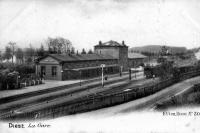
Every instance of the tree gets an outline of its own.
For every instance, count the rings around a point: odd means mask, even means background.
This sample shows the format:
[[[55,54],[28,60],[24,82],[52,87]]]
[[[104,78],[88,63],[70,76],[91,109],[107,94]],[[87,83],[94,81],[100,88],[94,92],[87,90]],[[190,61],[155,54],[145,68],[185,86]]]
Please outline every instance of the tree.
[[[160,78],[161,76],[161,79],[166,79],[171,76],[172,76],[173,68],[173,62],[167,61],[166,60],[162,62],[159,69],[158,70],[158,74]]]
[[[14,42],[10,42],[7,44],[9,44],[12,52],[11,53],[12,57],[11,55],[12,60],[12,64],[13,63],[13,59],[15,52],[15,47],[16,43]]]
[[[12,58],[12,51],[10,47],[6,46],[5,51],[3,57],[4,59],[8,60]]]
[[[51,38],[49,36],[46,42],[49,50],[49,53],[55,53],[59,54],[64,53],[70,53],[72,47],[72,43],[67,39],[61,37]]]
[[[1,50],[0,53],[0,62],[2,62],[3,58]]]
[[[169,55],[168,48],[166,46],[162,46],[161,51],[159,54],[159,58],[157,60],[158,63],[160,63],[160,68],[156,70],[158,70],[158,75],[162,78],[160,79],[165,79],[171,76],[172,76],[173,68],[173,63],[174,63],[173,61],[169,61],[168,58],[167,54],[168,55]]]
[[[24,53],[22,49],[20,48],[18,48],[16,52],[16,59],[20,62],[18,63],[23,63],[24,55]]]
[[[161,49],[161,54],[160,52],[161,56],[164,56],[168,54],[168,48],[166,46],[162,46]]]
[[[28,64],[33,62],[35,58],[35,52],[36,54],[34,47],[33,49],[30,43],[30,47],[25,49],[25,59]]]
[[[90,49],[88,52],[88,54],[93,54],[93,51]]]
[[[45,55],[44,45],[43,47],[42,43],[40,47],[37,51],[37,56],[41,57]]]
[[[84,48],[83,47],[81,54],[86,54],[86,52]]]
[[[75,48],[73,46],[71,49],[71,54],[75,54]]]

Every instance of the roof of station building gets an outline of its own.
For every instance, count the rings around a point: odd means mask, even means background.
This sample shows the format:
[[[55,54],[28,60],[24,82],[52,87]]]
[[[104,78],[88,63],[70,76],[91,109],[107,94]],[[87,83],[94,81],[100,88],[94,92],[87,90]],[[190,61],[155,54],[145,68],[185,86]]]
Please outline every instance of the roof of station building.
[[[47,57],[51,57],[55,59],[60,62],[68,62],[83,61],[98,60],[113,60],[117,59],[109,55],[95,54],[95,53],[93,54],[50,54],[41,58],[37,60],[37,62]]]

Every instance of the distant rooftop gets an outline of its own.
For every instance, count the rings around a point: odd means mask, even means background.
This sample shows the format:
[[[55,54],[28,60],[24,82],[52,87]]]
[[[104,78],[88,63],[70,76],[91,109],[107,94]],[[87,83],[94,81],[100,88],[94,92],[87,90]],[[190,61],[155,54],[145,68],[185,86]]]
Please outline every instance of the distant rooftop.
[[[116,41],[110,40],[110,41],[102,43],[100,40],[98,45],[94,45],[97,46],[107,46],[112,47],[110,46],[118,47],[122,47],[126,46],[127,47],[125,44],[125,43],[123,40],[121,44]]]
[[[139,53],[135,53],[131,52],[131,54],[129,51],[128,56],[128,58],[131,59],[141,58],[145,58],[147,57]]]

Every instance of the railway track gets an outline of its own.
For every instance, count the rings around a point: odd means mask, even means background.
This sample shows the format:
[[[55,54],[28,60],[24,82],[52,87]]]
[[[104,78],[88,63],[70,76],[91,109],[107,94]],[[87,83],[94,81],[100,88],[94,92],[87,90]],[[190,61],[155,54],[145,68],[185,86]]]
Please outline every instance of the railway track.
[[[71,94],[67,96],[60,97],[56,99],[52,99],[47,101],[36,102],[35,104],[26,105],[19,107],[21,108],[17,108],[13,107],[8,110],[13,110],[12,112],[8,111],[3,112],[0,117],[1,119],[12,118],[34,118],[35,113],[39,113],[42,112],[47,115],[49,114],[44,112],[46,112],[46,111],[50,113],[49,115],[53,115],[53,118],[56,113],[56,111],[59,115],[59,110],[66,110],[62,108],[68,107],[73,107],[71,113],[73,113],[73,108],[76,108],[82,106],[87,106],[87,104],[93,104],[93,102],[99,99],[101,101],[100,99],[107,97],[115,97],[118,95],[126,96],[124,98],[129,95],[133,95],[130,93],[134,93],[134,95],[135,95],[137,91],[137,97],[140,98],[140,92],[144,93],[146,92],[148,94],[142,94],[143,97],[149,95],[153,94],[153,93],[158,91],[165,87],[177,82],[173,80],[175,79],[170,79],[163,82],[163,81],[157,85],[156,80],[153,81],[155,82],[149,81],[153,79],[149,79],[148,78],[149,82],[147,82],[143,80],[142,81],[143,84],[138,83],[137,85],[133,83],[133,84],[137,86],[131,86],[131,84],[125,84],[128,82],[125,80],[111,83],[106,85],[106,86],[102,91],[101,87],[96,86],[98,87],[92,86],[95,88],[87,90],[85,89],[83,90],[84,94],[80,93],[82,92],[77,92],[73,94]],[[187,76],[183,76],[187,79],[193,77],[198,75],[200,73],[193,72],[191,73],[184,74]],[[94,89],[96,89],[96,91],[87,93],[89,91]],[[157,89],[153,91],[154,85]],[[74,95],[75,94],[78,96],[74,97]],[[87,111],[92,109],[88,108]],[[150,91],[149,93],[148,89],[149,87]],[[94,107],[98,109],[98,106]],[[124,102],[128,100],[123,100]],[[112,100],[111,102],[110,106],[111,104],[112,106]],[[80,111],[77,112],[81,112],[81,109]],[[108,87],[111,86],[111,88]]]
[[[120,87],[116,89],[117,88],[113,88],[100,92],[95,94],[95,96],[102,96],[115,94],[120,93],[124,91],[124,92],[133,90],[140,89],[140,87],[144,88],[145,87],[150,86],[154,84],[160,80],[157,78],[155,79],[148,79],[148,80],[146,79],[141,82],[136,83],[126,84],[124,86],[120,86]],[[91,96],[92,98],[92,95]]]
[[[103,88],[105,89],[103,91],[99,88],[98,87],[95,89],[100,90],[94,93],[80,94],[77,98],[73,98],[72,94],[71,97],[65,97],[57,99],[54,99],[47,102],[43,102],[35,104],[31,104],[30,106],[24,106],[20,108],[18,108],[12,112],[7,112],[3,113],[0,117],[0,119],[10,119],[10,120],[14,119],[23,118],[35,119],[37,118],[33,118],[39,113],[40,114],[41,112],[41,116],[39,115],[39,118],[44,118],[48,117],[53,118],[58,116],[63,113],[64,115],[87,111],[104,107],[111,106],[121,103],[126,102],[131,100],[132,99],[128,96],[133,96],[137,98],[140,98],[154,93],[161,90],[166,87],[172,85],[173,83],[177,83],[177,81],[172,78],[162,81],[162,82],[154,80],[154,82],[146,82],[146,84],[145,85],[143,80],[143,84],[138,84],[138,86],[133,87],[135,86],[124,85],[124,83],[128,81],[122,81],[117,83],[109,84],[114,88],[108,89]],[[183,80],[196,76],[200,74],[199,72],[192,72],[190,73],[184,74],[185,76],[180,80]],[[120,101],[113,103],[112,100],[113,98],[117,98],[119,95],[122,99]],[[103,106],[101,103],[102,100],[106,102],[104,99],[109,99],[110,96],[109,106],[108,104],[107,106],[105,102]],[[148,79],[151,80],[153,79]],[[83,91],[86,92],[88,91]],[[102,105],[97,105],[100,104]],[[83,107],[82,109],[80,108]]]
[[[46,89],[37,91],[30,92],[22,94],[20,94],[12,96],[0,98],[0,109],[2,104],[3,105],[4,103],[4,105],[8,103],[8,104],[14,102],[12,101],[17,101],[28,98],[36,96],[45,96],[47,94],[53,96],[50,94],[61,94],[65,92],[70,93],[74,93],[85,90],[85,89],[99,86],[102,84],[98,81],[98,83],[96,80],[88,84],[85,84],[81,86],[80,87],[79,83],[74,83],[76,84],[62,86],[51,88]],[[121,78],[119,78],[112,80],[112,79],[108,81],[105,81],[105,85],[107,85],[111,84],[115,82],[126,80],[129,78],[127,77],[129,76],[125,75]],[[138,75],[142,75],[140,74],[142,73],[138,74]]]
[[[78,89],[70,91],[71,89],[66,92],[65,91],[67,90],[62,89],[58,91],[55,92],[55,91],[43,94],[40,94],[35,96],[35,92],[33,96],[24,98],[22,94],[22,96],[17,98],[18,99],[12,99],[15,101],[11,101],[7,103],[3,104],[0,105],[0,110],[1,116],[2,116],[14,113],[25,112],[21,110],[25,110],[28,108],[37,107],[43,104],[44,105],[48,104],[48,105],[53,102],[61,100],[62,101],[66,101],[70,99],[69,97],[73,98],[72,97],[72,95],[84,92],[87,92],[87,96],[90,92],[87,91],[95,90],[95,88],[97,93],[104,91],[97,87],[101,84],[99,83],[94,83],[94,84],[82,86],[83,87],[78,87]],[[117,87],[127,83],[128,76],[124,76],[124,78],[110,81],[105,83],[106,85],[104,89],[106,90],[106,88],[109,89],[109,87],[113,86],[112,91],[116,89]],[[144,81],[140,80],[138,81],[143,82]],[[137,82],[137,81],[133,81],[133,83]],[[81,97],[82,97],[82,95],[78,96]],[[117,85],[115,85],[116,83],[117,81]],[[71,100],[73,100],[72,98]]]
[[[68,104],[68,105],[79,102],[83,100],[85,100],[85,98],[97,97],[103,94],[104,93],[115,92],[112,90],[116,90],[116,92],[120,92],[124,90],[121,87],[128,81],[121,81],[115,85],[113,84],[108,86],[107,85],[108,89],[104,90],[100,90],[100,88],[96,88],[98,91],[89,95],[87,93],[85,94],[81,94],[80,97],[76,98],[70,97],[60,97],[56,99],[52,99],[47,101],[49,102],[43,101],[38,103],[27,105],[23,105],[19,108],[18,108],[13,112],[7,111],[9,112],[5,112],[0,116],[3,117],[11,115],[15,115],[16,114],[32,112],[40,110],[54,106],[58,106],[58,105],[62,106],[62,104]],[[143,83],[146,85],[147,85],[151,82],[153,82],[149,79],[145,79],[145,81],[143,80],[133,82],[126,86],[133,86],[135,83],[138,84],[136,88],[137,88],[142,85],[140,84]],[[109,87],[113,86],[113,85],[115,86],[110,89],[109,88]]]
[[[11,96],[0,98],[0,105],[14,101],[23,99],[35,96],[49,93],[56,92],[64,90],[68,90],[70,87],[70,91],[72,87],[81,87],[79,88],[85,87],[89,87],[98,86],[102,84],[99,82],[97,82],[101,79],[93,79],[95,80],[84,81],[82,82],[82,86],[80,86],[80,83],[76,83],[62,86],[55,87],[42,90],[35,91],[31,92],[23,93],[24,94],[19,94]],[[126,72],[122,78],[121,77],[116,79],[120,81],[121,80],[119,79],[124,80],[128,79],[128,76]],[[115,78],[113,81],[112,79],[108,81],[105,81],[105,85],[109,84],[116,81],[115,80]],[[109,78],[118,77],[115,75],[111,75]],[[140,72],[139,76],[141,74]],[[74,91],[73,89],[72,91]]]

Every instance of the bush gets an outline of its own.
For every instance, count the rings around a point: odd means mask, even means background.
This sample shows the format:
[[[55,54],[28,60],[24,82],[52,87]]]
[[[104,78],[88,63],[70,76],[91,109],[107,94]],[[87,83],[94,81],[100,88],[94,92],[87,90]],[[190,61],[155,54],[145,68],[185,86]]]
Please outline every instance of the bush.
[[[16,89],[16,83],[17,83],[16,79],[17,77],[16,76],[18,75],[8,75],[6,81],[7,79],[7,83],[8,87],[7,89],[11,90],[12,89]]]
[[[35,73],[35,66],[33,65],[19,65],[15,67],[15,71],[19,72],[20,76],[22,74],[28,74]]]
[[[13,64],[8,62],[9,63],[0,63],[0,70],[9,69],[9,70],[13,70],[14,68]]]
[[[14,89],[18,88],[17,81],[17,77],[19,74],[20,78],[19,77],[18,82],[20,82],[20,80],[24,78],[28,78],[31,77],[32,74],[35,73],[35,66],[33,65],[15,65],[8,63],[3,63],[1,64],[0,65],[0,90],[10,89]],[[16,73],[17,71],[19,73]],[[15,70],[16,72],[14,72]]]
[[[189,95],[187,99],[189,104],[199,104],[200,102],[200,92],[196,92],[189,94]]]

